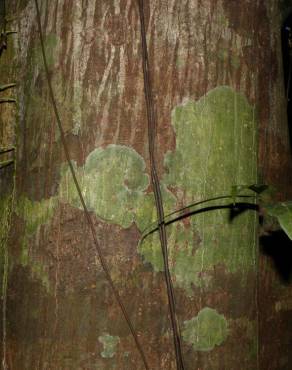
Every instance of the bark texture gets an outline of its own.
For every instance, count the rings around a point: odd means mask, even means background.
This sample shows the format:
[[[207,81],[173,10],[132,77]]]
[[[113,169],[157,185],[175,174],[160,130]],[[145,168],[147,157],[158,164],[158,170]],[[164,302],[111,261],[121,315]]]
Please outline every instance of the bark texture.
[[[0,61],[1,76],[16,78],[18,83],[18,108],[1,106],[1,127],[4,145],[17,142],[15,197],[10,237],[2,255],[9,251],[8,287],[5,328],[8,336],[1,342],[8,369],[97,369],[142,370],[143,366],[132,337],[101,269],[84,215],[66,163],[49,96],[37,27],[34,1],[17,1],[11,0],[7,12],[17,17],[12,24],[18,31]],[[231,193],[231,185],[253,184],[260,180],[278,185],[283,198],[288,197],[291,170],[282,78],[280,41],[281,9],[288,9],[284,2],[216,0],[145,1],[147,37],[154,98],[158,121],[156,154],[166,215],[193,202]],[[135,0],[56,0],[39,1],[50,73],[73,164],[113,278],[137,331],[151,369],[175,369],[175,363],[159,239],[156,231],[141,241],[143,231],[157,219],[150,179],[138,9]],[[291,365],[288,348],[291,335],[285,328],[291,314],[291,286],[283,284],[269,257],[259,251],[257,243],[257,213],[249,209],[230,220],[229,200],[206,203],[211,209],[193,214],[167,226],[171,272],[175,288],[177,309],[183,342],[183,351],[187,370],[231,370],[235,369],[288,370]],[[0,185],[13,184],[13,176],[5,175]]]
[[[265,62],[262,67],[260,74],[262,83],[261,94],[261,116],[259,130],[259,173],[264,182],[274,185],[278,190],[278,200],[292,199],[292,172],[291,143],[289,137],[288,128],[291,132],[292,126],[288,127],[286,109],[285,94],[283,82],[281,39],[280,29],[286,18],[292,11],[291,2],[287,1],[275,2],[271,1],[266,13],[269,20],[266,26],[266,46],[263,51]],[[292,338],[292,321],[291,317],[292,303],[292,294],[291,283],[292,279],[291,248],[291,242],[282,231],[260,236],[259,283],[259,332],[260,344],[259,361],[261,370],[271,370],[276,369],[287,370],[291,368],[292,360],[291,348]],[[271,75],[271,68],[273,64],[275,73],[273,79]]]

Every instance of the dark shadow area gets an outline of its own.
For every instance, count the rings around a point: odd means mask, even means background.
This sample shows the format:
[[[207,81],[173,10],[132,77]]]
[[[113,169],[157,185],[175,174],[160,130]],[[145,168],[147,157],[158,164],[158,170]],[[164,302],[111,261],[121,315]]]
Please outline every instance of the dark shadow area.
[[[287,104],[287,114],[289,133],[291,148],[292,146],[292,14],[290,14],[285,20],[282,26],[281,32],[282,48],[283,67],[284,77],[285,93]]]
[[[287,284],[292,282],[292,242],[283,230],[277,230],[277,231],[273,231],[266,235],[260,237],[260,249],[263,254],[270,257],[273,261],[275,267],[281,278],[283,282]]]

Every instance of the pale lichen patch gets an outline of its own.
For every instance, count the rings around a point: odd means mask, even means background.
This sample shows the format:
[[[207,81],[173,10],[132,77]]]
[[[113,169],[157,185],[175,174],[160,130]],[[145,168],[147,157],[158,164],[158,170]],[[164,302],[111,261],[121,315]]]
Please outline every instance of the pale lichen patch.
[[[142,157],[134,150],[126,146],[114,145],[109,145],[105,149],[99,148],[90,153],[83,167],[75,167],[77,177],[80,183],[84,198],[88,208],[94,212],[97,216],[105,221],[119,225],[125,228],[129,227],[135,220],[135,215],[138,213],[137,208],[140,203],[141,197],[145,196],[144,192],[149,187],[149,180],[148,176],[145,172],[145,163]],[[68,168],[65,168],[63,174],[60,186],[60,197],[76,207],[82,207]]]
[[[182,105],[175,107],[172,113],[172,122],[176,135],[176,149],[165,156],[166,173],[162,180],[161,187],[165,214],[172,213],[178,204],[186,204],[220,195],[230,195],[232,185],[243,184],[252,184],[256,182],[256,149],[254,109],[243,95],[226,86],[221,86],[211,91],[196,102],[187,101]],[[218,208],[228,206],[229,201],[222,203],[214,202],[207,203],[214,209],[189,216],[187,222],[176,222],[167,226],[170,270],[175,284],[192,296],[192,286],[208,286],[212,281],[214,266],[219,264],[224,265],[227,271],[233,273],[247,271],[255,265],[254,217],[250,211],[237,216],[231,223],[229,217],[229,210]],[[74,164],[77,176],[88,208],[104,221],[128,228],[135,222],[141,233],[157,220],[157,215],[153,193],[149,191],[149,180],[144,159],[132,148],[113,144],[106,147],[93,150],[87,158],[84,166],[78,167]],[[145,238],[138,249],[144,260],[152,265],[156,272],[163,271],[163,261],[158,233],[157,229]],[[62,200],[78,208],[82,208],[69,170],[65,164],[61,178],[59,192]],[[176,197],[169,189],[175,189]]]
[[[165,155],[165,165],[167,172],[163,179],[164,186],[178,189],[177,193],[183,194],[183,198],[177,200],[187,204],[221,195],[230,195],[232,186],[238,184],[252,184],[256,182],[256,149],[254,109],[243,95],[226,86],[221,86],[213,90],[196,102],[192,101],[185,101],[182,105],[175,107],[172,113],[172,122],[176,135],[176,150]],[[238,216],[231,222],[229,216],[229,210],[220,210],[220,206],[228,206],[230,200],[222,202],[214,201],[195,209],[213,206],[212,210],[204,211],[191,216],[190,226],[186,228],[183,224],[167,226],[169,245],[170,266],[174,281],[176,285],[185,289],[188,294],[192,294],[192,285],[199,286],[209,285],[212,279],[214,266],[222,263],[230,273],[247,271],[254,265],[255,257],[254,224],[254,218],[251,212],[246,212]],[[163,267],[158,235],[151,235],[143,243],[139,250],[145,260],[151,263],[155,271],[161,271]],[[183,231],[187,237],[182,238]]]
[[[99,342],[102,343],[103,347],[103,351],[101,352],[101,356],[104,358],[113,358],[116,352],[116,348],[119,342],[120,342],[120,338],[117,336],[112,336],[108,334],[104,334],[104,335],[98,337]]]
[[[190,320],[184,322],[184,327],[182,333],[182,337],[187,343],[191,344],[195,351],[211,351],[214,347],[222,344],[226,339],[228,335],[228,324],[226,319],[223,315],[219,314],[216,310],[208,307],[204,307],[198,314],[198,315]]]

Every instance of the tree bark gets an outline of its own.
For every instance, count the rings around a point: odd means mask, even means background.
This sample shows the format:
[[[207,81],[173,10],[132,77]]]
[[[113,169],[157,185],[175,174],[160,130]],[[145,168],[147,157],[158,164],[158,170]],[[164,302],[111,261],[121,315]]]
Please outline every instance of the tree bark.
[[[144,366],[130,332],[102,269],[66,160],[50,98],[42,56],[34,2],[11,0],[7,12],[16,18],[11,24],[17,31],[0,60],[1,77],[17,79],[17,107],[1,106],[2,145],[16,144],[15,193],[9,240],[1,254],[9,253],[9,270],[1,258],[3,276],[8,272],[7,292],[2,290],[2,312],[7,312],[2,330],[8,333],[2,342],[4,365],[11,369],[96,369],[143,370]],[[144,1],[150,70],[157,121],[155,153],[165,215],[187,205],[220,196],[230,195],[232,186],[266,182],[277,186],[283,200],[291,195],[291,159],[286,116],[280,43],[281,11],[288,9],[282,1],[185,0],[179,1]],[[167,299],[153,190],[151,185],[138,6],[135,0],[65,0],[39,1],[49,72],[73,166],[94,225],[97,237],[114,282],[133,324],[151,369],[176,369]],[[228,369],[287,370],[292,366],[288,348],[291,335],[286,329],[291,311],[291,288],[282,282],[264,244],[258,245],[259,228],[254,199],[238,199],[236,209],[231,199],[218,199],[193,207],[177,221],[167,223],[170,271],[175,289],[176,307],[181,334],[186,370],[224,370]],[[1,175],[1,188],[13,187],[13,175]]]

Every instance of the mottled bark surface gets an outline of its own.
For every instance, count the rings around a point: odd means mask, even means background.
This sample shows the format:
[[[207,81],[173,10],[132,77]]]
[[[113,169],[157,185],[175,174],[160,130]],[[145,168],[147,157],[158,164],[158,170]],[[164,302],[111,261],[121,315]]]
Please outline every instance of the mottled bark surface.
[[[157,139],[157,160],[166,214],[193,202],[229,193],[233,184],[254,184],[258,179],[278,185],[284,198],[290,182],[289,145],[285,117],[279,37],[281,19],[278,6],[261,1],[201,0],[165,1],[144,1],[153,93],[158,118]],[[72,160],[102,248],[113,278],[140,338],[151,369],[176,369],[158,236],[154,233],[139,243],[144,229],[157,219],[150,182],[146,113],[144,100],[138,8],[134,0],[81,1],[40,1],[46,49],[52,81]],[[36,22],[34,1],[10,1],[9,12],[17,17],[13,24],[18,32],[0,65],[1,77],[6,70],[18,79],[16,196],[9,247],[10,263],[8,284],[6,359],[9,369],[95,369],[142,370],[143,366],[132,337],[101,269],[84,215],[66,163],[48,92]],[[285,328],[291,308],[291,290],[280,281],[269,258],[261,254],[258,267],[257,216],[253,210],[246,211],[230,222],[228,209],[218,209],[193,215],[168,227],[171,274],[173,278],[185,361],[187,370],[289,369],[288,347],[291,336]],[[1,123],[4,144],[15,139],[15,125],[3,126],[9,108],[4,108]],[[257,166],[258,136],[259,140],[259,161]]]
[[[278,198],[281,200],[292,199],[292,169],[291,146],[289,139],[285,100],[284,96],[282,62],[281,40],[280,29],[285,19],[291,12],[291,2],[287,1],[271,2],[266,14],[269,20],[266,24],[266,47],[263,52],[265,60],[260,72],[260,78],[262,82],[261,97],[262,106],[259,133],[259,173],[263,182],[273,184],[279,191]],[[265,235],[260,238],[259,283],[259,324],[260,350],[259,355],[260,369],[265,370],[279,369],[284,370],[290,369],[292,365],[291,345],[292,341],[292,291],[291,287],[292,277],[292,263],[291,243],[284,233],[277,232],[269,236]],[[271,64],[275,66],[275,76],[271,79],[270,68]]]

